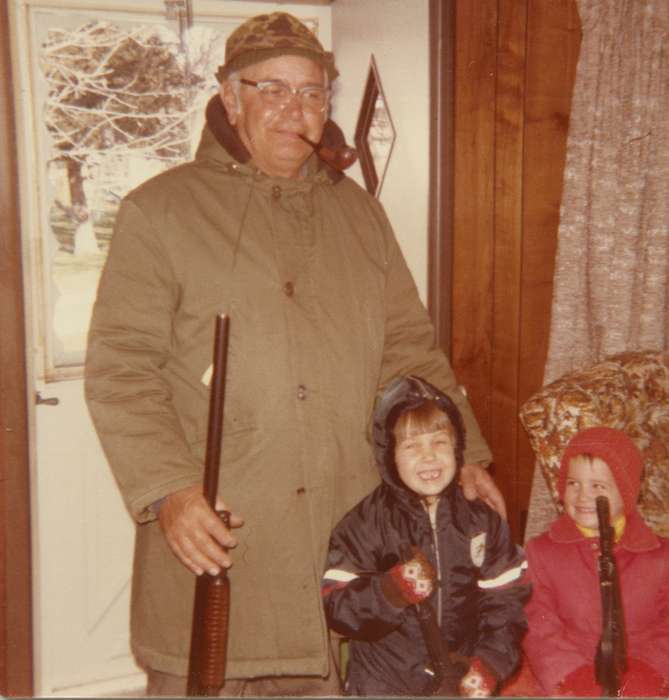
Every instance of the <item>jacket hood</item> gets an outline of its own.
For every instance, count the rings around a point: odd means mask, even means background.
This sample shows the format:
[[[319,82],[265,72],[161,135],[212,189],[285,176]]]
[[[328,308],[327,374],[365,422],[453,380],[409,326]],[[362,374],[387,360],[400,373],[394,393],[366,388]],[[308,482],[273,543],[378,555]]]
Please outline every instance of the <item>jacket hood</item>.
[[[230,124],[220,96],[216,93],[209,101],[205,111],[206,123],[218,143],[237,161],[244,164],[251,160],[251,155],[241,140],[234,126]],[[345,143],[345,138],[339,126],[329,118],[325,124],[321,141],[322,145],[334,148]],[[314,153],[309,160],[315,162],[315,169],[319,172],[324,171],[331,182],[336,185],[345,175],[329,165]]]
[[[374,412],[372,432],[374,454],[382,480],[386,483],[405,492],[406,488],[399,478],[394,458],[395,442],[393,431],[397,419],[405,412],[419,407],[428,401],[434,401],[447,416],[453,426],[456,440],[455,450],[456,468],[458,473],[464,462],[465,432],[462,416],[453,401],[444,393],[422,378],[409,375],[397,378],[388,384],[378,401]],[[457,477],[451,481],[451,485],[457,483]]]

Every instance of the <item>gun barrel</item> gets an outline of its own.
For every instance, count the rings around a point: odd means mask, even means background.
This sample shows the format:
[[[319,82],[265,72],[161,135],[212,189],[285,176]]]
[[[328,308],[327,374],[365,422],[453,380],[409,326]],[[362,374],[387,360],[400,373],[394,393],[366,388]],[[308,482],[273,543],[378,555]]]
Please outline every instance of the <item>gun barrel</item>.
[[[214,510],[217,495],[223,427],[224,408],[225,379],[227,367],[227,355],[229,332],[229,317],[223,313],[216,316],[213,358],[213,371],[211,383],[207,439],[205,461],[204,493],[210,506]]]
[[[624,620],[617,567],[613,551],[614,539],[614,529],[610,523],[610,514],[608,498],[599,495],[596,499],[596,505],[600,538],[600,553],[598,563],[600,590],[602,610],[602,634],[599,642],[595,659],[596,680],[601,685],[603,696],[616,698],[620,689],[622,675],[626,667],[626,652]]]

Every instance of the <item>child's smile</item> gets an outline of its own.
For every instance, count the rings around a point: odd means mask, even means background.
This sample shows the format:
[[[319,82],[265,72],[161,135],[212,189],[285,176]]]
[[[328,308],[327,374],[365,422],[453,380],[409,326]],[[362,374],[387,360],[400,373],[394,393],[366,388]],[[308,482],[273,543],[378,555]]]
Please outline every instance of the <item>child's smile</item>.
[[[442,471],[438,469],[439,470],[419,471],[418,474],[419,478],[426,481],[432,481],[439,477]]]

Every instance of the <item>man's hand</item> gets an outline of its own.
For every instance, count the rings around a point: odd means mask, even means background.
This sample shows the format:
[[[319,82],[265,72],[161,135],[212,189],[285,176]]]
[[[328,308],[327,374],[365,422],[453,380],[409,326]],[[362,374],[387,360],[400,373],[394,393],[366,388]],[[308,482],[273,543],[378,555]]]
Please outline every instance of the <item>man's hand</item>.
[[[237,542],[221,519],[209,506],[203,494],[201,486],[195,485],[175,492],[166,497],[160,507],[158,518],[164,534],[170,547],[179,560],[197,576],[207,571],[212,575],[220,574],[220,567],[229,568],[232,563],[226,549],[236,546]],[[244,519],[231,513],[230,522],[231,527],[241,527]],[[217,510],[225,510],[225,505],[219,500],[216,504]]]
[[[492,478],[484,467],[479,464],[464,464],[461,471],[460,483],[465,496],[469,500],[473,500],[478,497],[482,500],[500,515],[503,519],[507,519],[506,507],[503,496],[495,484]]]

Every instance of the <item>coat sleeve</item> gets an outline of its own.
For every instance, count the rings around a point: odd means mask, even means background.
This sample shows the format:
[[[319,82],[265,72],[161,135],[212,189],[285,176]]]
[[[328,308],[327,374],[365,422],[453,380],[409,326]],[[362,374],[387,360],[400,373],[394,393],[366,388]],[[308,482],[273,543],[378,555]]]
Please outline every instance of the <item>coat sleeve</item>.
[[[563,622],[557,613],[558,603],[554,590],[555,580],[550,574],[542,558],[540,544],[536,538],[527,543],[528,577],[532,587],[531,596],[526,606],[526,613],[528,621],[528,632],[523,641],[523,649],[531,669],[538,681],[543,692],[549,695],[555,691],[559,683],[575,670],[585,663],[582,651],[570,642]]]
[[[665,678],[669,684],[669,667],[666,662],[669,657],[669,540],[662,538],[662,550],[664,555],[661,559],[661,564],[664,574],[658,595],[656,623],[649,632],[649,642],[646,647],[645,659],[639,659],[646,661],[658,671],[662,671]]]
[[[346,515],[335,528],[330,539],[326,568],[321,584],[321,593],[329,626],[337,632],[349,638],[367,641],[373,641],[382,637],[403,623],[406,610],[392,606],[382,593],[380,582],[382,571],[378,570],[380,548],[383,540],[370,512],[369,499],[364,501]]]
[[[179,290],[169,257],[150,221],[132,201],[124,200],[119,211],[114,235],[106,264],[101,277],[89,332],[85,372],[85,398],[103,448],[129,511],[140,522],[156,518],[149,507],[153,502],[174,491],[201,481],[203,468],[190,451],[172,402],[169,389],[161,374],[170,350],[173,315],[178,304]]]
[[[380,204],[376,203],[376,212],[386,236],[387,255],[386,260],[386,306],[384,350],[379,384],[380,388],[397,376],[409,374],[414,374],[425,378],[447,394],[455,403],[463,416],[466,432],[465,463],[490,463],[492,455],[483,437],[471,407],[464,394],[459,387],[449,362],[443,350],[436,345],[434,328],[427,312],[419,297],[416,286],[387,218]]]
[[[652,573],[646,578],[635,565],[634,559],[627,568],[619,562],[618,567],[621,584],[627,634],[627,646],[628,662],[633,659],[646,663],[657,672],[661,673],[669,685],[669,540],[661,536],[658,548],[645,554],[651,562],[647,566],[652,567]],[[633,612],[635,607],[633,598],[645,598],[648,602],[648,609],[652,610],[652,614],[645,613],[642,620],[636,619],[637,615]]]
[[[484,560],[480,568],[477,586],[481,592],[479,608],[477,641],[471,655],[481,658],[503,681],[513,672],[519,662],[522,638],[528,628],[524,608],[530,589],[523,576],[527,566],[523,550],[513,542],[508,523],[486,507],[488,521]]]

